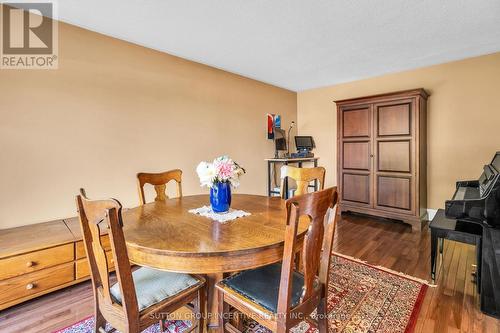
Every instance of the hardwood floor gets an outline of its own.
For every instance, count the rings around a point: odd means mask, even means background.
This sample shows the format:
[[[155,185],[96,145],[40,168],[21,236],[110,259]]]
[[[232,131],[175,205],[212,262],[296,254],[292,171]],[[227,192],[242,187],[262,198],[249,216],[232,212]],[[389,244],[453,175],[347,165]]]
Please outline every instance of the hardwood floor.
[[[500,320],[483,315],[479,309],[479,299],[472,278],[475,262],[474,248],[469,245],[445,241],[443,260],[438,270],[437,287],[428,289],[416,326],[415,333],[479,332],[500,333]],[[430,234],[427,228],[420,234],[411,232],[410,226],[385,220],[353,215],[343,215],[339,223],[335,238],[334,251],[364,260],[373,265],[379,265],[417,277],[430,280]],[[92,314],[93,304],[90,283],[86,282],[11,308],[0,312],[0,332],[13,333],[50,332],[70,325]]]
[[[438,261],[437,287],[428,289],[417,323],[415,333],[421,333],[434,332],[438,333],[457,332],[488,332],[496,333],[500,332],[500,320],[483,315],[479,309],[479,297],[476,291],[476,286],[472,281],[473,264],[476,265],[474,246],[453,242],[445,241],[443,259]],[[390,221],[344,214],[335,237],[334,251],[361,259],[371,264],[383,266],[403,273],[430,281],[430,233],[427,227],[419,234],[410,232],[410,227]]]

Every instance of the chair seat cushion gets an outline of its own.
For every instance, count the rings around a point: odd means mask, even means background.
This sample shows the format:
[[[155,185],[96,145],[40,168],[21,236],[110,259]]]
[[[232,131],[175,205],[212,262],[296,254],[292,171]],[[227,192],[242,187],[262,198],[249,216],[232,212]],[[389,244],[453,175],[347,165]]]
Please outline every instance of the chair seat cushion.
[[[181,292],[199,283],[200,281],[190,275],[177,273],[167,272],[149,268],[141,267],[132,273],[139,309],[140,312],[150,306],[160,302]],[[111,294],[120,305],[122,301],[122,297],[119,285],[120,284],[116,283],[109,289]]]
[[[277,307],[280,283],[282,265],[279,263],[241,272],[229,277],[221,281],[221,284],[233,290],[255,303],[274,313],[277,313]],[[303,275],[297,272],[293,272],[291,300],[292,307],[299,304],[302,293],[304,282]]]

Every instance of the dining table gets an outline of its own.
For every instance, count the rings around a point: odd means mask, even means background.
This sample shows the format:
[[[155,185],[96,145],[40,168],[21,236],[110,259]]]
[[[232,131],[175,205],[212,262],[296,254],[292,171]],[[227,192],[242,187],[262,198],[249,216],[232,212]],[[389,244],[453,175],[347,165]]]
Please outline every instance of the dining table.
[[[283,256],[285,230],[286,226],[286,205],[284,200],[278,197],[244,194],[233,194],[231,207],[251,214],[222,223],[188,211],[210,205],[209,195],[200,195],[186,196],[148,203],[128,210],[123,213],[123,227],[129,258],[133,264],[167,271],[192,274],[201,274],[206,277],[208,294],[208,330],[213,331],[221,331],[218,322],[218,300],[215,284],[222,279],[232,273],[259,267],[281,261]],[[308,219],[301,219],[298,226],[296,247],[300,248],[309,224]]]

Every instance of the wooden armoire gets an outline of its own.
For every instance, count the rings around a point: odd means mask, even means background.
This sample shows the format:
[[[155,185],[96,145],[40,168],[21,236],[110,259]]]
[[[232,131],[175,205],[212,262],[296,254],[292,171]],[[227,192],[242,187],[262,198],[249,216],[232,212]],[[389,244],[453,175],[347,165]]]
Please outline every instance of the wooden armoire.
[[[338,165],[338,187],[340,194],[340,211],[349,211],[400,220],[411,225],[413,230],[421,230],[423,220],[427,219],[426,172],[426,104],[429,95],[423,88],[371,96],[334,101],[337,105]]]

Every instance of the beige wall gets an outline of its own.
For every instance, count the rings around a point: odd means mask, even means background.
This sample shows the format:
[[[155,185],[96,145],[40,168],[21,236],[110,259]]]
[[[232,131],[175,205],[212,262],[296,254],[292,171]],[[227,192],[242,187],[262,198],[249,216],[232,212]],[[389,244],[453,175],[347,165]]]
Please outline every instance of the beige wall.
[[[75,215],[73,197],[82,185],[92,197],[116,197],[126,206],[137,205],[134,174],[141,170],[154,172],[178,167],[184,170],[184,193],[190,194],[207,192],[199,187],[194,169],[200,160],[208,160],[218,155],[229,154],[248,169],[237,192],[264,194],[266,187],[264,158],[273,154],[273,143],[265,139],[265,113],[278,113],[283,116],[285,128],[293,120],[298,120],[299,133],[314,135],[317,146],[316,153],[327,168],[327,185],[336,185],[336,112],[333,100],[422,87],[430,92],[428,119],[428,187],[430,208],[442,207],[445,199],[451,197],[456,179],[477,178],[482,166],[500,146],[500,53],[431,67],[295,93],[65,24],[59,24],[59,69],[50,71],[0,70],[0,229]]]
[[[211,159],[222,154],[228,154],[248,169],[237,192],[264,194],[266,189],[266,166],[263,159],[273,154],[273,143],[266,139],[266,113],[282,114],[285,126],[296,118],[296,94],[292,92],[209,67],[191,62],[65,24],[59,24],[59,70],[24,70],[0,70],[0,229],[75,215],[74,196],[80,187],[85,187],[90,197],[116,197],[126,206],[138,205],[135,180],[135,174],[140,171],[156,172],[176,168],[184,169],[184,193],[188,194],[208,192],[200,188],[195,170],[198,161]]]
[[[436,209],[444,206],[444,201],[452,197],[455,181],[462,179],[475,179],[481,174],[483,164],[489,163],[495,151],[500,150],[500,53],[490,55],[363,80],[300,92],[297,98],[299,133],[305,135],[310,134],[314,136],[317,146],[316,153],[321,159],[321,164],[327,168],[327,185],[336,185],[336,107],[332,100],[349,98],[401,90],[424,87],[431,95],[428,102],[428,165],[428,207]]]

